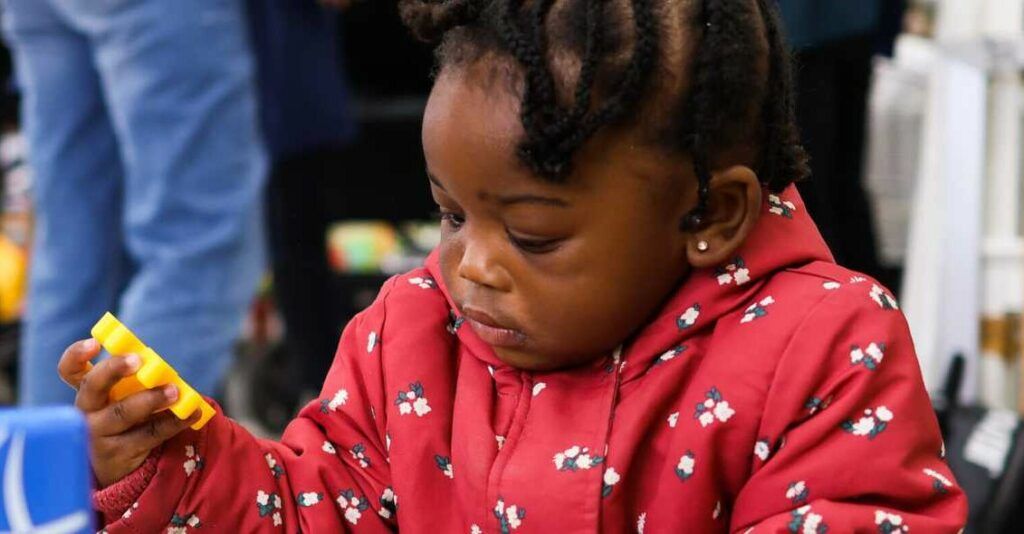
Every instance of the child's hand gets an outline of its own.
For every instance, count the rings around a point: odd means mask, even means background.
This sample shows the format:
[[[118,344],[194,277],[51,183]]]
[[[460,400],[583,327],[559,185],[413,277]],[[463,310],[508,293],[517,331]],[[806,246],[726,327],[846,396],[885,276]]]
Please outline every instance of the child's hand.
[[[172,385],[140,392],[115,402],[109,400],[109,391],[120,379],[136,372],[141,364],[139,356],[112,357],[94,366],[89,362],[100,353],[100,346],[94,339],[73,343],[64,353],[58,365],[59,374],[63,380],[78,391],[75,404],[85,414],[91,437],[91,463],[98,482],[103,487],[119,480],[139,467],[149,455],[150,451],[188,427],[201,416],[198,411],[185,421],[179,420],[169,411],[154,413],[177,401],[178,390]]]

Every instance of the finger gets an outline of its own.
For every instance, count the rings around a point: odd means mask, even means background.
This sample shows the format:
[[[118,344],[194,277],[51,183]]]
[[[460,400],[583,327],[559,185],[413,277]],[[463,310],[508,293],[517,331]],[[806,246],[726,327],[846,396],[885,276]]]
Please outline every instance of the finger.
[[[167,385],[162,387],[140,392],[113,403],[100,410],[89,414],[89,424],[94,436],[115,436],[143,423],[156,412],[173,404],[178,398],[179,393],[175,385]]]
[[[99,363],[90,371],[83,376],[79,384],[79,388],[75,403],[78,408],[87,413],[97,411],[105,407],[109,401],[109,391],[119,380],[136,372],[142,363],[138,355],[129,355],[124,357],[112,357]]]
[[[201,412],[198,410],[186,420],[180,420],[170,411],[162,412],[154,415],[141,424],[122,434],[117,438],[125,449],[136,454],[146,454],[191,426],[201,417]]]
[[[82,379],[92,368],[90,361],[100,354],[100,344],[93,339],[89,339],[75,342],[67,348],[60,359],[58,365],[58,372],[62,380],[73,388],[77,389]]]

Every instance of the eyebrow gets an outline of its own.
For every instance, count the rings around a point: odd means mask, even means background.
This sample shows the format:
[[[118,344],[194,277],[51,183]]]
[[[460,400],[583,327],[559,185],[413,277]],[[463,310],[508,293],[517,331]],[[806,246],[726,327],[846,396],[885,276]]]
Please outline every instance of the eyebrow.
[[[567,208],[571,205],[567,201],[556,197],[552,197],[530,194],[506,195],[490,195],[486,193],[480,193],[480,199],[486,201],[492,198],[499,204],[504,207],[521,204],[535,204],[563,208]],[[431,173],[427,172],[428,180],[446,193],[447,191],[446,187]]]

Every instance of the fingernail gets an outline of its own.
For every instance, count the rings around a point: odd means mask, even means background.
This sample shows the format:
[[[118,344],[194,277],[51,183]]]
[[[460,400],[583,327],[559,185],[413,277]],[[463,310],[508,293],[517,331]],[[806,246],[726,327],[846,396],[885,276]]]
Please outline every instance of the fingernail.
[[[168,401],[173,402],[177,400],[178,396],[178,392],[177,388],[173,385],[166,385],[163,389],[164,394]]]
[[[141,365],[141,360],[136,354],[132,354],[125,357],[125,361],[128,367],[128,372],[133,373],[137,371]]]
[[[93,351],[97,349],[98,342],[94,339],[87,339],[83,344],[84,350],[89,351]]]

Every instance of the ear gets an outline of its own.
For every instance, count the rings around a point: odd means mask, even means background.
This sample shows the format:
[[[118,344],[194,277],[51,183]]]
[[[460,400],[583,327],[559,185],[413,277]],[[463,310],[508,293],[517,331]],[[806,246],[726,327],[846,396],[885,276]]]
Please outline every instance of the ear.
[[[697,269],[716,267],[733,259],[737,251],[752,231],[761,213],[762,195],[762,186],[756,174],[751,168],[744,166],[733,166],[713,174],[709,190],[708,207],[701,227],[691,231],[687,248],[687,258],[690,265]],[[702,250],[701,242],[707,245],[706,250]]]

